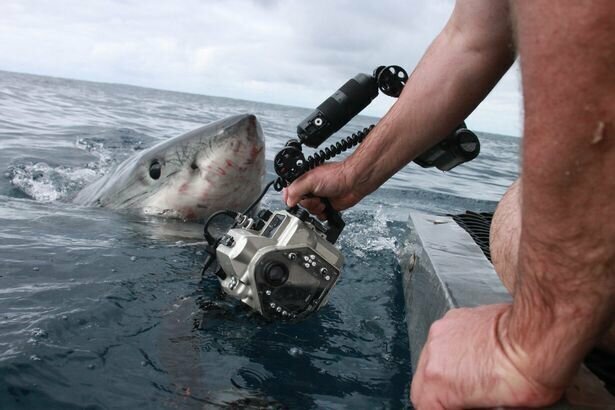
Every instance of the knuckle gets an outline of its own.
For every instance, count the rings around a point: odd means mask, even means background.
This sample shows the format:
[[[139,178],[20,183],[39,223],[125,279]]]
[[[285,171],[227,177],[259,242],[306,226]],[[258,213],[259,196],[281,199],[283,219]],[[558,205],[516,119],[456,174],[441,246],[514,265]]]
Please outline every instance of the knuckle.
[[[438,320],[433,323],[432,324],[429,330],[428,335],[428,340],[436,338],[442,333],[443,328],[444,324],[442,320]]]
[[[425,362],[425,364],[423,368],[423,376],[425,380],[437,380],[440,378],[441,372],[439,367],[436,361],[429,359]]]

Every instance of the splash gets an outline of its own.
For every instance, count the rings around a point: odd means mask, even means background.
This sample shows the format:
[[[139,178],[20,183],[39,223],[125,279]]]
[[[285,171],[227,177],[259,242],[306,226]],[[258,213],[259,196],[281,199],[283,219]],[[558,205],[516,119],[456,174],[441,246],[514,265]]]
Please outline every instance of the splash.
[[[11,184],[35,200],[42,202],[51,202],[64,199],[81,188],[98,175],[95,170],[87,168],[75,169],[63,166],[53,167],[44,162],[36,162],[38,163],[21,164],[9,167],[7,174]]]
[[[118,161],[118,154],[105,145],[102,138],[78,138],[75,143],[75,147],[87,152],[96,158],[94,161],[89,162],[82,168],[75,168],[64,166],[55,167],[43,162],[18,164],[10,166],[5,175],[11,183],[15,187],[33,199],[40,202],[52,202],[67,199],[95,179],[106,173]],[[141,141],[137,141],[131,149],[134,151],[141,149]]]
[[[340,238],[342,246],[351,248],[358,256],[365,256],[365,252],[376,252],[386,250],[394,250],[397,246],[397,241],[387,226],[388,218],[382,206],[378,206],[374,212],[359,212],[355,215],[352,215],[353,212],[349,212],[348,224]]]

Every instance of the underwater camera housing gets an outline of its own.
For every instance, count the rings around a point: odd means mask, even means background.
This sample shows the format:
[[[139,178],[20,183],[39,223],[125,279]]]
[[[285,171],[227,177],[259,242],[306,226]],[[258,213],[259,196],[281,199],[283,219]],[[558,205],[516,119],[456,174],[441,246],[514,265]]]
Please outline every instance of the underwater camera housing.
[[[302,208],[296,207],[291,209],[272,212],[265,209],[261,210],[254,219],[240,214],[236,219],[238,226],[229,230],[222,238],[216,250],[217,258],[221,271],[218,276],[223,290],[228,294],[248,305],[268,319],[289,320],[301,320],[325,304],[329,293],[339,278],[344,258],[340,251],[333,245],[330,227],[326,226]]]
[[[223,291],[241,301],[268,319],[288,321],[302,320],[325,305],[330,292],[339,279],[344,257],[335,244],[345,225],[340,213],[334,210],[327,198],[320,198],[325,205],[326,222],[322,222],[300,206],[273,212],[264,208],[252,217],[251,212],[272,185],[279,192],[300,176],[331,158],[361,143],[374,126],[363,129],[306,158],[301,150],[303,145],[316,148],[351,120],[377,96],[379,90],[392,97],[399,97],[408,78],[407,72],[398,66],[380,66],[374,70],[373,75],[359,74],[348,81],[304,119],[297,127],[297,139],[290,139],[275,157],[273,163],[277,178],[269,183],[255,202],[242,213],[227,210],[214,213],[205,224],[205,237],[209,245],[208,250],[209,255],[203,267],[204,273],[216,258],[219,266],[212,271],[217,275]],[[442,170],[448,170],[477,156],[480,148],[478,138],[462,124],[447,137],[414,161],[423,167],[436,167]],[[224,235],[214,238],[209,232],[209,223],[221,214],[234,218],[234,223]]]

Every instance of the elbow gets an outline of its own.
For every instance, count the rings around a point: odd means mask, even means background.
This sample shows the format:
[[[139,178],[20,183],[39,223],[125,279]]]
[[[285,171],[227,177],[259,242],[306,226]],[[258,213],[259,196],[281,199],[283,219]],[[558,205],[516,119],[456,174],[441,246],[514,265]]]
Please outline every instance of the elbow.
[[[477,62],[482,65],[486,66],[503,73],[511,67],[517,56],[512,28],[506,24],[496,29],[492,27],[480,27],[480,22],[472,21],[467,22],[457,17],[453,16],[443,31],[444,40],[451,49],[457,50],[466,59]]]

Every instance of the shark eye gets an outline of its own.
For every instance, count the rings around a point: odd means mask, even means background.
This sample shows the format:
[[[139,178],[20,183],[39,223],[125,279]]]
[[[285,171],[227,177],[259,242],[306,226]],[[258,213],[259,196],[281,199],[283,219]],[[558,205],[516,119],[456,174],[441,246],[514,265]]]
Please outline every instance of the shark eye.
[[[159,161],[155,159],[151,162],[149,170],[149,174],[152,179],[156,180],[160,178],[161,174],[161,170],[162,166]]]

